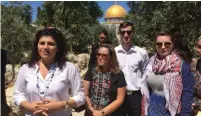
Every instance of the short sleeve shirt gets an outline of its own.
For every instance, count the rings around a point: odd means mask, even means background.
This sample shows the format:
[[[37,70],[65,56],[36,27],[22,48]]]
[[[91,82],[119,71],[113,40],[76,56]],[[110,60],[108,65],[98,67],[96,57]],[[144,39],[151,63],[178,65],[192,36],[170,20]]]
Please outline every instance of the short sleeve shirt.
[[[102,73],[97,71],[96,68],[91,68],[86,75],[84,79],[84,80],[89,81],[90,81],[90,88],[89,92],[90,94],[89,96],[91,100],[93,107],[98,110],[102,109],[108,105],[116,99],[117,95],[117,89],[126,86],[126,83],[123,72],[120,73],[115,75],[110,72]]]

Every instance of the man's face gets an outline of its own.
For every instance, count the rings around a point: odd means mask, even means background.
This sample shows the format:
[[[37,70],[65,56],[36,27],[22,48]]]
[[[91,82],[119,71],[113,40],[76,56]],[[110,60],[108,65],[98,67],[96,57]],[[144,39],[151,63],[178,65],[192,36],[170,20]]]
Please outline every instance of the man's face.
[[[104,33],[100,33],[99,35],[99,39],[101,43],[102,42],[106,39],[106,35]]]
[[[108,66],[110,61],[109,52],[108,48],[102,47],[100,48],[99,49],[96,56],[97,56],[97,64],[102,67],[104,67]]]
[[[120,35],[122,42],[123,43],[127,44],[128,43],[132,43],[132,36],[134,35],[134,31],[133,31],[131,26],[125,26],[127,27],[122,27],[120,30]]]
[[[197,54],[201,57],[201,38],[197,43],[195,49]]]

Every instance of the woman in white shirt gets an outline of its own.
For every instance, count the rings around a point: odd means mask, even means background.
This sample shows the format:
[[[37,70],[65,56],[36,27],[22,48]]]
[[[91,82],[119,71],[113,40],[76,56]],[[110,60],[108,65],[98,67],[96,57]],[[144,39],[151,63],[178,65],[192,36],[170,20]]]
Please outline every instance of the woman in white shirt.
[[[60,31],[55,28],[51,27],[47,27],[39,31],[36,35],[36,39],[32,53],[31,61],[21,67],[18,77],[15,84],[14,96],[14,100],[16,104],[22,108],[25,112],[25,116],[40,115],[47,116],[71,116],[72,107],[79,107],[85,103],[85,98],[84,91],[82,87],[80,76],[78,71],[72,63],[66,61],[65,57],[67,52],[66,43],[64,37]],[[68,92],[71,88],[71,93]]]

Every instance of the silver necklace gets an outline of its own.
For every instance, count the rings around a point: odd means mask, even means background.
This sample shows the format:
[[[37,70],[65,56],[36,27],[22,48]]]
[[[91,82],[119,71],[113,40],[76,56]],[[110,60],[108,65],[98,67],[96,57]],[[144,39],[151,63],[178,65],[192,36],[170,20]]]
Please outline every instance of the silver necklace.
[[[51,76],[49,81],[48,82],[45,86],[45,90],[43,91],[41,91],[41,88],[39,82],[39,76],[37,76],[37,82],[36,87],[38,88],[38,92],[41,97],[42,95],[42,99],[43,97],[44,99],[47,92],[48,88],[49,89],[51,81],[52,82],[54,75],[55,70],[54,70]]]

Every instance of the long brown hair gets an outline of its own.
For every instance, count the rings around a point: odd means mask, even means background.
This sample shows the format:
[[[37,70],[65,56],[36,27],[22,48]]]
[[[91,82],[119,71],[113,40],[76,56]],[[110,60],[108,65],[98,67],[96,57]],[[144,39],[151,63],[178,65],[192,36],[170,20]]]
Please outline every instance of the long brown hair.
[[[121,70],[120,69],[119,64],[117,58],[117,56],[115,52],[114,47],[112,44],[102,44],[99,48],[98,50],[103,47],[107,48],[109,51],[109,56],[111,64],[109,65],[111,65],[111,69],[110,70],[114,75],[119,74]],[[98,65],[97,64],[97,69],[99,69]]]

